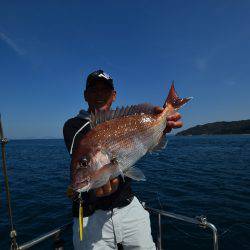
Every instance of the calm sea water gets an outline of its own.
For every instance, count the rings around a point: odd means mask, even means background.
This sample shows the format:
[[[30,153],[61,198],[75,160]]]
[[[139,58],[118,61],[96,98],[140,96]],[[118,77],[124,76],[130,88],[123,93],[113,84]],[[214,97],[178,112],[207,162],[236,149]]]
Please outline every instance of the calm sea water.
[[[133,188],[139,198],[149,206],[192,217],[199,215],[206,215],[209,221],[216,225],[220,234],[219,245],[220,249],[231,250],[239,249],[243,250],[250,249],[250,136],[199,136],[195,137],[170,137],[168,147],[163,151],[145,157],[136,165],[144,171],[148,182],[134,183]],[[7,146],[8,172],[10,180],[11,194],[15,225],[18,233],[18,242],[22,243],[71,221],[71,204],[65,193],[68,184],[69,168],[69,157],[62,140],[19,140],[10,142]],[[163,245],[164,249],[188,249],[212,249],[211,231],[171,219],[166,219],[163,226],[164,241]],[[4,193],[2,197],[2,205],[0,209],[0,250],[9,249],[8,241],[8,220]],[[72,233],[69,229],[62,237],[66,242],[65,249],[72,249]],[[39,245],[33,249],[51,249],[52,241],[48,241]],[[155,229],[155,218],[153,217],[151,226]],[[0,174],[1,185],[3,188],[3,178]]]

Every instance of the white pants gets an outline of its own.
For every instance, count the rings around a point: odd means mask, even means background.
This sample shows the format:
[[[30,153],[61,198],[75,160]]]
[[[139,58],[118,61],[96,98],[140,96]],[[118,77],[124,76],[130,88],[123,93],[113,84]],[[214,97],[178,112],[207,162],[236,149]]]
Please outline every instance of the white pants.
[[[83,240],[80,242],[79,235],[79,222],[78,218],[74,218],[73,225],[73,242],[75,250],[100,250],[117,249],[117,243],[122,243],[124,250],[155,250],[155,245],[152,239],[149,214],[142,206],[135,196],[130,204],[122,208],[116,208],[111,211],[96,210],[94,214],[89,217],[83,218]]]

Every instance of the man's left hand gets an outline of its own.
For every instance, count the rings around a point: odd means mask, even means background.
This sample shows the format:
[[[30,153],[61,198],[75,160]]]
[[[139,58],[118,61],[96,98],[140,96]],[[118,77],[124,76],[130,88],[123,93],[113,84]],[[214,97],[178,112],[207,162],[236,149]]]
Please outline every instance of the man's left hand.
[[[178,113],[176,113],[168,117],[167,118],[167,125],[163,133],[165,134],[170,132],[173,129],[177,128],[181,128],[183,125],[184,124],[180,121],[179,120],[181,119],[181,115]],[[156,107],[155,108],[155,112],[156,114],[160,114],[164,109],[158,106]]]
[[[99,188],[95,189],[95,195],[98,197],[102,197],[107,196],[115,192],[117,189],[119,185],[119,179],[117,178],[113,178],[115,179],[110,180],[103,186]]]

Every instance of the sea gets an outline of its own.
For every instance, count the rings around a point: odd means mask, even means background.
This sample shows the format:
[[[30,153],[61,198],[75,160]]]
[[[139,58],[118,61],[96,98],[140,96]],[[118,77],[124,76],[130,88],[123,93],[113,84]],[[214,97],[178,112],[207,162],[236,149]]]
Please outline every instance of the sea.
[[[250,135],[225,135],[223,136],[169,136],[166,149],[147,155],[136,164],[144,173],[147,178],[146,182],[133,182],[133,189],[136,195],[141,201],[145,202],[147,206],[194,218],[201,215],[206,216],[207,220],[217,227],[219,235],[219,249],[228,250],[250,250]],[[71,221],[71,202],[65,193],[69,182],[69,169],[70,159],[63,140],[50,140],[10,140],[6,147],[7,155],[7,163],[14,223],[17,233],[17,240],[19,245],[54,229]],[[211,230],[202,228],[196,225],[169,218],[162,218],[162,248],[170,250],[193,250],[200,249],[204,250],[213,249]],[[0,177],[1,188],[0,221],[0,250],[9,249],[9,219],[6,204],[6,197],[3,177],[1,172]],[[71,227],[62,234],[65,249],[73,249]],[[53,240],[47,240],[31,249],[53,249]],[[151,222],[153,237],[157,239],[157,218],[152,214]]]

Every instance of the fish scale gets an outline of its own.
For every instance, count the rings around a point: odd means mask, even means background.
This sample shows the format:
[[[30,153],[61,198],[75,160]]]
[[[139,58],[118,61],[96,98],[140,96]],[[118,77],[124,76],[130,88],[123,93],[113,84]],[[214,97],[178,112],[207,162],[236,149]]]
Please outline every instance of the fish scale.
[[[109,139],[106,143],[106,146],[110,152],[114,152],[116,147],[117,149],[122,144],[124,147],[126,143],[129,149],[129,145],[130,146],[135,149],[136,149],[135,145],[134,147],[132,142],[131,144],[132,140],[133,142],[132,138],[137,138],[136,135],[140,135],[141,138],[143,136],[143,132],[138,129],[137,130],[129,131],[129,133],[121,133],[121,134],[115,141],[117,142],[112,141],[112,145],[110,140]],[[141,130],[144,130],[146,138],[151,134],[150,129],[151,131],[151,127],[148,128],[148,129],[144,126],[142,126]],[[146,139],[144,139],[145,144],[147,144],[146,141]],[[155,128],[154,129],[155,131]],[[139,138],[138,139],[139,141]]]

